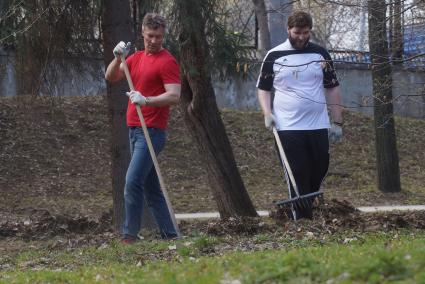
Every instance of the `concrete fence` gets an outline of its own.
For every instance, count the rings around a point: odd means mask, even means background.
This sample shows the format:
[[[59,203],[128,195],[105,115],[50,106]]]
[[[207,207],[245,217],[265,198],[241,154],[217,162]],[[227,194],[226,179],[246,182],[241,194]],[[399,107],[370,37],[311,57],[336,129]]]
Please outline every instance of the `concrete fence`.
[[[396,115],[406,116],[418,118],[425,118],[425,71],[421,70],[394,68],[393,73],[393,84],[394,110]],[[371,70],[364,66],[348,64],[336,64],[337,74],[340,84],[342,92],[342,103],[348,109],[368,114],[373,114],[373,106],[372,79]],[[260,109],[256,97],[256,78],[245,80],[237,78],[226,82],[219,82],[215,83],[215,91],[218,105],[223,108],[246,109]]]

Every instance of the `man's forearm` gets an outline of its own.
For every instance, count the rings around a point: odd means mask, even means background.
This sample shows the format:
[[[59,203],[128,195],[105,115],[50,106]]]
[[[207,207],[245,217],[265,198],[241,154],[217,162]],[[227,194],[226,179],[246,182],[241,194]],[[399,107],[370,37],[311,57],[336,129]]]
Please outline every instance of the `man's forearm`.
[[[117,58],[114,58],[112,62],[109,64],[105,73],[105,78],[108,82],[112,83],[122,79],[123,77],[123,73],[120,69],[121,60]]]
[[[165,87],[166,92],[157,96],[155,96],[147,97],[147,106],[159,107],[173,105],[177,104],[180,100],[181,86],[180,84],[167,84],[163,87]]]
[[[271,97],[271,93],[268,91],[263,90],[259,89],[258,92],[258,98],[260,106],[264,115],[268,115],[271,114],[271,102],[270,104]]]
[[[180,96],[179,94],[175,93],[166,92],[158,96],[155,96],[147,97],[147,106],[158,107],[173,105],[177,104],[179,102]]]
[[[340,87],[338,86],[330,89],[326,89],[326,98],[329,111],[330,111],[331,119],[334,122],[341,123],[343,122],[342,111],[343,109],[342,104]]]

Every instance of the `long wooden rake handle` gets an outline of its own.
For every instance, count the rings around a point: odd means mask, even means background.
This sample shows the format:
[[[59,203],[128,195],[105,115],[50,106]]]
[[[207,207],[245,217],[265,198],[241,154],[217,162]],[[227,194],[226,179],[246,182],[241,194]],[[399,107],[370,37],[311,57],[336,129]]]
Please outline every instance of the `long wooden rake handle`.
[[[298,198],[300,196],[297,185],[288,161],[283,148],[282,145],[280,138],[277,131],[275,127],[273,125],[273,132],[279,152],[281,159],[283,162],[287,171],[289,178],[293,186],[295,192]]]
[[[150,154],[158,177],[161,189],[165,199],[168,210],[172,220],[172,222],[178,236],[180,238],[180,233],[178,227],[173,209],[171,204],[169,200],[168,193],[165,186],[160,169],[156,156],[150,137],[140,106],[136,103],[136,108],[138,115],[147,143]],[[121,61],[130,90],[134,91],[135,90],[125,59],[124,55],[121,55]]]

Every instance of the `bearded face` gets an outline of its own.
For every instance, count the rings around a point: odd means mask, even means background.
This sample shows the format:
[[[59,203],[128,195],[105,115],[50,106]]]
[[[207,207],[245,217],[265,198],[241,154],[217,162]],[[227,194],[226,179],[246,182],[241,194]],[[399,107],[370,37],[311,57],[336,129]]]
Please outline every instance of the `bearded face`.
[[[305,48],[309,41],[310,37],[310,28],[308,27],[301,28],[299,27],[293,27],[289,29],[288,30],[288,38],[291,44],[294,49],[301,49]]]

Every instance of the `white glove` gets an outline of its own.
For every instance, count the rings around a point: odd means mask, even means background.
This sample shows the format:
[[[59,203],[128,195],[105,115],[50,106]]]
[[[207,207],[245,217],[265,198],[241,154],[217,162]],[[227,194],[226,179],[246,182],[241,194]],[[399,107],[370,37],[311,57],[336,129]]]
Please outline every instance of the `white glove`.
[[[120,41],[113,50],[113,53],[116,58],[120,58],[123,54],[125,58],[127,56],[130,50],[131,44],[129,41],[126,45],[123,41]]]
[[[266,128],[270,130],[272,130],[272,129],[275,124],[275,118],[273,114],[268,114],[270,115],[265,115],[264,119],[265,125]]]
[[[342,128],[341,126],[334,123],[333,124],[332,122],[331,127],[328,132],[329,143],[334,144],[340,141],[342,138],[343,133],[342,132]]]
[[[146,97],[143,96],[140,92],[136,91],[132,91],[130,92],[126,92],[126,94],[129,98],[133,104],[137,104],[142,106],[146,105]]]

